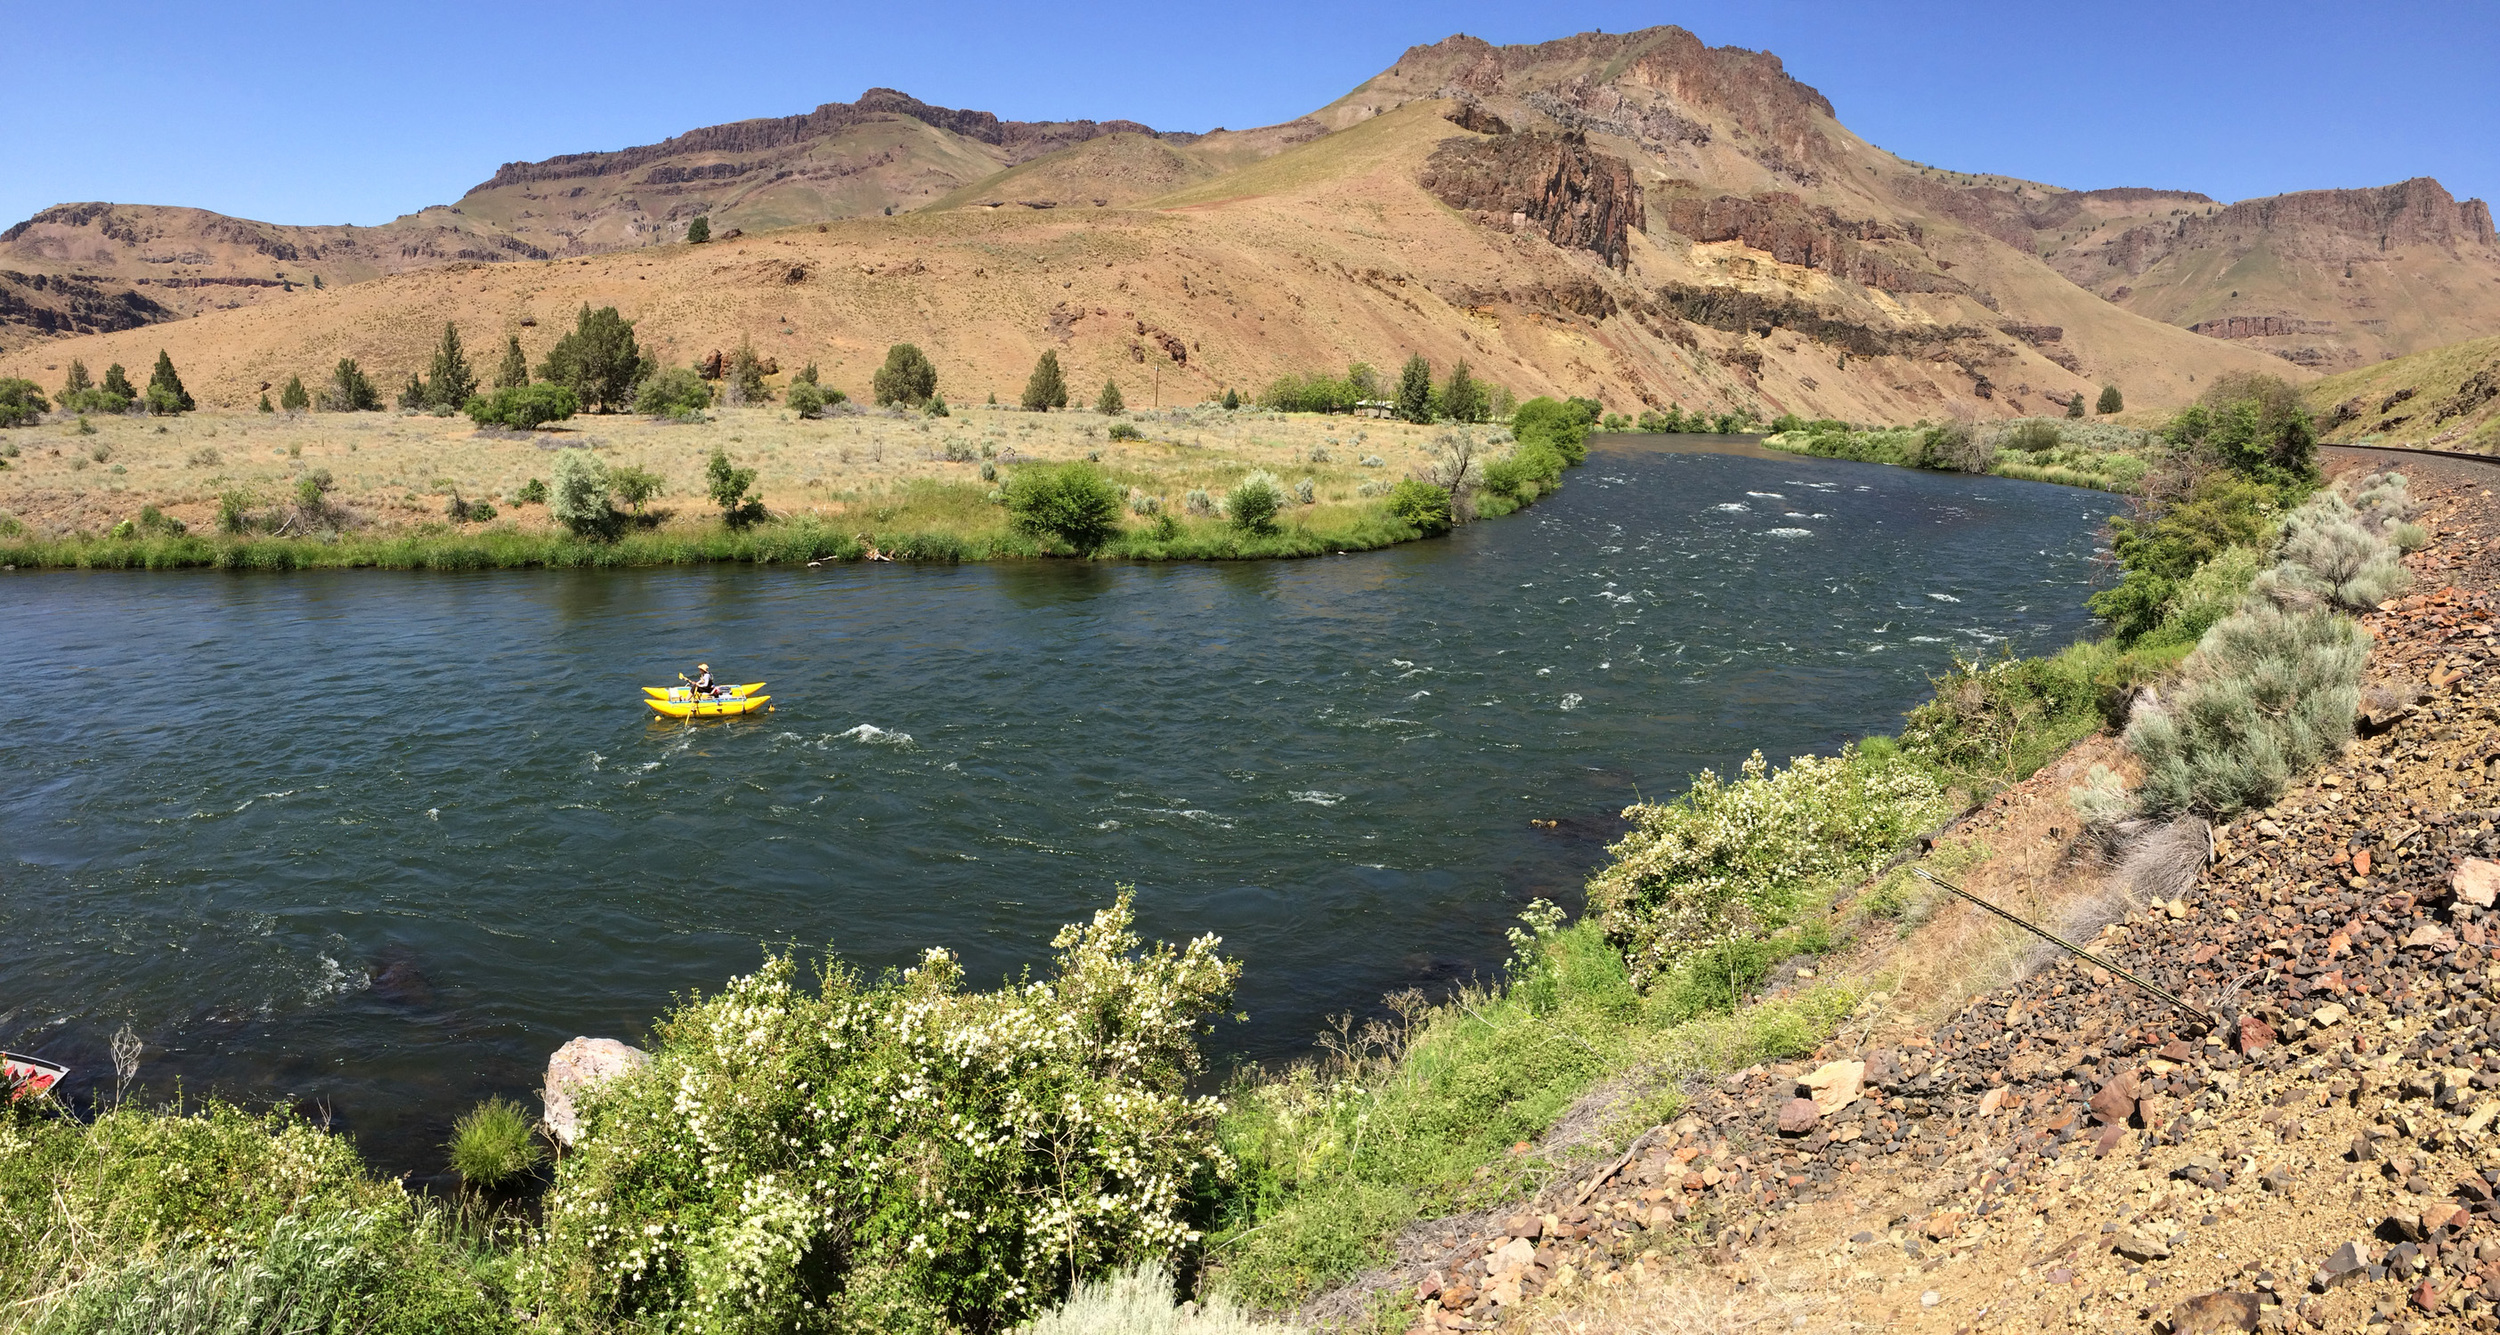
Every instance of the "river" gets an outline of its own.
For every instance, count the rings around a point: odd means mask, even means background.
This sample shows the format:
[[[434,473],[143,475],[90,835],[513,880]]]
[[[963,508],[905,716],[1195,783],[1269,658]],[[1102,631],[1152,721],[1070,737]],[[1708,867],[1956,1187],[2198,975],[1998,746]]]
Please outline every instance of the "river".
[[[1561,493],[1522,514],[1376,554],[1244,564],[734,567],[582,572],[28,573],[0,576],[0,659],[12,678],[0,768],[0,1044],[72,1063],[76,1095],[112,1092],[108,1037],[125,1022],[144,1040],[139,1085],[290,1103],[333,1116],[386,1168],[436,1173],[450,1117],[487,1093],[528,1094],[552,1049],[577,1033],[639,1039],[671,997],[752,968],[767,945],[831,950],[872,971],[946,945],[982,984],[1047,958],[1049,936],[1134,883],[1145,931],[1177,940],[1212,930],[1244,961],[1243,1023],[1218,1027],[1226,1059],[1299,1054],[1328,1014],[1494,969],[1513,915],[1536,895],[1571,905],[1635,796],[1661,797],[1759,747],[1776,760],[1897,727],[1952,652],[2040,651],[2082,633],[2094,532],[2113,498],[2045,485],[1724,450],[1724,442],[1604,436]],[[695,726],[652,721],[637,691],[705,660],[727,681],[769,680],[774,713]]]

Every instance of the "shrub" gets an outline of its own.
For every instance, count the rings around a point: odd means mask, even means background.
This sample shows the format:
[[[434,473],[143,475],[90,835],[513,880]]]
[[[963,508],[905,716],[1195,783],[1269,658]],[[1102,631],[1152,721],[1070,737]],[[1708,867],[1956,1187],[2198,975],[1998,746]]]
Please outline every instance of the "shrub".
[[[531,478],[512,496],[513,504],[546,504],[548,497],[548,486],[543,480]]]
[[[733,406],[768,404],[772,397],[766,388],[764,363],[751,346],[751,342],[744,337],[728,359],[724,374],[726,402]]]
[[[785,403],[802,419],[820,418],[827,409],[847,401],[847,394],[840,389],[825,387],[811,379],[794,382],[785,394]]]
[[[1035,536],[1057,538],[1082,555],[1093,553],[1119,531],[1120,493],[1093,464],[1080,461],[1057,465],[1029,465],[1016,470],[1004,487],[1006,506],[1016,530]]]
[[[716,996],[689,1000],[661,1020],[652,1064],[591,1094],[582,1141],[563,1161],[546,1207],[546,1243],[521,1279],[551,1314],[578,1307],[582,1325],[651,1324],[666,1329],[1001,1328],[1045,1307],[1078,1275],[1138,1262],[1166,1263],[1197,1237],[1189,1224],[1190,1197],[1226,1167],[1212,1134],[1217,1101],[1186,1094],[1205,1017],[1226,1009],[1239,966],[1218,956],[1215,938],[1141,951],[1126,890],[1113,906],[1059,933],[1049,976],[969,993],[954,955],[930,949],[916,967],[870,982],[833,963],[805,990],[789,957],[775,957]]]
[[[1021,405],[1028,412],[1046,412],[1055,408],[1065,408],[1068,403],[1068,393],[1055,350],[1046,350],[1040,356],[1022,394]]]
[[[2193,451],[2245,477],[2276,487],[2304,488],[2317,482],[2315,426],[2296,389],[2277,377],[2255,373],[2230,373],[2217,379],[2195,404],[2175,415],[2162,434],[2175,446]]]
[[[547,422],[571,418],[579,409],[578,399],[569,387],[544,383],[496,389],[491,396],[472,396],[466,400],[464,411],[479,426],[499,425],[518,430],[533,430]]]
[[[1161,513],[1163,507],[1159,496],[1146,492],[1139,488],[1131,487],[1127,499],[1128,507],[1132,513],[1142,516],[1153,516]]]
[[[1400,481],[1388,491],[1385,505],[1390,514],[1424,534],[1433,534],[1447,531],[1453,524],[1450,492],[1420,479],[1409,478]]]
[[[609,473],[609,485],[612,494],[639,514],[650,500],[662,494],[665,489],[664,479],[659,475],[637,466],[623,465],[611,469]]]
[[[2257,589],[2285,606],[2298,608],[2328,604],[2354,611],[2366,610],[2402,592],[2411,583],[2394,544],[2370,529],[2348,504],[2331,495],[2321,495],[2286,518],[2278,564],[2259,579]]]
[[[1275,516],[1285,503],[1286,494],[1279,480],[1263,469],[1251,473],[1227,493],[1224,510],[1235,529],[1251,533],[1265,533],[1273,530]]]
[[[252,1332],[358,1330],[384,1335],[512,1329],[498,1295],[471,1274],[438,1214],[418,1196],[366,1172],[350,1142],[283,1113],[257,1117],[214,1102],[202,1108],[156,1111],[124,1106],[100,1113],[90,1125],[68,1118],[0,1115],[0,1268],[0,1293],[12,1298],[12,1327],[52,1335],[93,1332]]]
[[[220,494],[217,521],[218,532],[229,535],[241,535],[252,527],[251,509],[257,502],[257,498],[249,492],[238,489],[231,489]]]
[[[2116,639],[2126,645],[2160,624],[2179,583],[2209,560],[2229,547],[2271,548],[2280,513],[2277,493],[2270,487],[2227,472],[2213,470],[2198,478],[2183,498],[2140,517],[2112,519],[2112,549],[2124,573],[2119,584],[2091,595],[2088,608],[2109,624]]]
[[[35,382],[20,378],[0,379],[0,427],[35,425],[52,407]]]
[[[1107,439],[1114,441],[1134,441],[1144,439],[1144,432],[1133,423],[1124,421],[1111,424],[1106,431]]]
[[[707,216],[697,216],[688,224],[685,239],[688,243],[697,244],[707,243],[710,239],[710,228]]]
[[[2047,421],[2035,418],[2022,421],[2006,434],[2001,444],[2031,454],[2041,454],[2058,448],[2063,442],[2058,429]]]
[[[635,401],[635,387],[650,375],[654,365],[643,356],[634,334],[634,321],[625,320],[613,306],[593,310],[585,301],[578,313],[575,328],[560,338],[539,369],[539,379],[570,388],[583,408],[602,413],[620,410]]]
[[[445,505],[445,517],[453,523],[482,523],[492,521],[496,516],[496,510],[490,502],[483,500],[468,501],[455,491]]]
[[[585,450],[569,449],[558,454],[554,464],[554,481],[547,498],[549,516],[578,536],[596,538],[613,537],[618,527],[618,516],[611,501],[607,468]]]
[[[1212,515],[1216,509],[1214,500],[1205,489],[1193,488],[1185,494],[1183,507],[1186,513],[1196,516]]]
[[[140,532],[153,535],[177,536],[187,532],[187,525],[180,519],[164,514],[159,507],[151,503],[143,505],[136,519],[136,527]]]
[[[700,421],[702,412],[712,404],[712,389],[692,367],[673,367],[659,372],[642,382],[636,393],[634,407],[637,412],[653,417],[681,421]]]
[[[1911,466],[1928,470],[1986,473],[1994,460],[1996,449],[1970,422],[1954,420],[1929,428],[1919,436],[1914,453],[1907,461]]]
[[[884,362],[872,379],[873,397],[879,406],[902,405],[919,406],[937,395],[938,371],[922,351],[908,342],[891,346]]]
[[[2147,711],[2128,727],[2124,740],[2145,767],[2140,799],[2147,811],[2161,816],[2191,810],[2223,816],[2274,802],[2295,777],[2340,749],[2351,733],[2369,641],[2357,623],[2324,610],[2288,612],[2257,599],[2213,627],[2190,658],[2183,683],[2160,708]]]
[[[2255,547],[2234,546],[2225,548],[2198,567],[2184,580],[2177,583],[2160,608],[2160,621],[2135,640],[2136,645],[2148,648],[2195,645],[2209,628],[2236,609],[2268,561]]]
[[[744,528],[762,520],[767,516],[759,497],[748,496],[758,476],[754,468],[735,468],[723,449],[716,447],[707,463],[706,473],[708,493],[713,502],[722,512],[724,522],[732,528]]]
[[[446,1147],[451,1165],[467,1186],[491,1190],[533,1171],[543,1159],[543,1151],[534,1134],[529,1117],[518,1103],[496,1096],[476,1106],[455,1120],[452,1136]]]
[[[1221,1294],[1208,1295],[1185,1306],[1178,1305],[1170,1275],[1159,1267],[1136,1266],[1099,1280],[1079,1280],[1063,1303],[1022,1328],[1017,1335],[1299,1335],[1301,1328],[1258,1320]]]
[[[2123,411],[2123,397],[2117,386],[2110,384],[2101,389],[2096,405],[2096,413],[2100,415],[2111,415]]]
[[[1836,880],[1867,875],[1914,835],[1953,813],[1937,781],[1913,763],[1878,761],[1845,748],[1838,757],[1801,756],[1774,776],[1757,751],[1732,784],[1705,770],[1674,802],[1636,804],[1623,812],[1634,828],[1609,851],[1612,861],[1589,883],[1590,906],[1609,939],[1622,949],[1635,984],[1645,986],[1694,952],[1767,934],[1787,924],[1809,888]]]
[[[1513,435],[1522,446],[1538,441],[1549,447],[1568,465],[1577,465],[1586,459],[1586,437],[1595,418],[1584,415],[1580,400],[1569,403],[1541,396],[1519,405],[1511,420]]]

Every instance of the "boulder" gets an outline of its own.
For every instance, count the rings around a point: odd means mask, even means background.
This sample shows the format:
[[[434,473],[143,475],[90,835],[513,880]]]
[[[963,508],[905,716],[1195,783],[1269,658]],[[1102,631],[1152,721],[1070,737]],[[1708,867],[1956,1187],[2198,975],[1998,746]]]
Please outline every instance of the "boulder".
[[[575,1101],[580,1094],[615,1077],[648,1064],[649,1054],[615,1039],[576,1037],[559,1048],[550,1058],[543,1092],[545,1124],[559,1143],[570,1148],[576,1141],[580,1129]]]
[[[1828,1116],[1839,1113],[1860,1096],[1867,1067],[1863,1061],[1836,1061],[1823,1065],[1800,1081],[1823,1115]]]
[[[2196,1296],[2179,1305],[2172,1319],[2173,1335],[2226,1335],[2231,1332],[2252,1332],[2258,1329],[2262,1314],[2261,1300],[2255,1293],[2218,1291]]]
[[[2500,896],[2500,862],[2470,857],[2460,860],[2451,877],[2451,883],[2459,902],[2471,904],[2478,908],[2491,908]]]

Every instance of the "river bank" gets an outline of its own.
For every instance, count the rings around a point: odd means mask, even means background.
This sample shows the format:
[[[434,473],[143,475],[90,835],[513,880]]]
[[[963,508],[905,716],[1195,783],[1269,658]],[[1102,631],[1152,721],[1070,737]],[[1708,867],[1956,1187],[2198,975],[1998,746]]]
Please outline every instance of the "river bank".
[[[2113,859],[2073,802],[2097,766],[2129,768],[2113,738],[2094,738],[1967,818],[1929,857],[1972,848],[1940,872],[2216,1014],[2212,1027],[2089,962],[2076,960],[1958,901],[1936,897],[1898,933],[1870,934],[1785,988],[1854,987],[1864,999],[1827,1042],[1696,1087],[1690,1106],[1531,1205],[1402,1244],[1402,1267],[1378,1278],[1428,1299],[1418,1329],[1448,1328],[1470,1305],[1437,1302],[1469,1263],[1523,1236],[1522,1297],[1500,1324],[1534,1332],[1772,1325],[1847,1331],[2154,1329],[2489,1330],[2500,1323],[2500,1271],[2489,1238],[2490,1056],[2489,899],[2500,886],[2500,659],[2491,634],[2500,600],[2500,521],[2490,502],[2495,469],[2404,460],[2437,543],[2407,559],[2416,590],[2361,617],[2374,643],[2361,737],[2266,806],[2193,829],[2194,840]],[[1880,905],[1880,884],[1856,896],[1860,910]]]
[[[805,420],[782,408],[716,408],[692,424],[628,416],[576,418],[533,432],[476,429],[467,419],[408,413],[191,413],[172,418],[68,417],[0,436],[0,562],[25,568],[462,569],[861,559],[871,548],[901,559],[948,561],[1039,558],[1049,546],[1015,530],[997,499],[1001,477],[1022,464],[1094,460],[1123,496],[1123,531],[1103,554],[1124,560],[1251,559],[1373,549],[1426,535],[1387,512],[1382,499],[1396,480],[1432,470],[1438,453],[1459,437],[1490,460],[1511,441],[1504,426],[1422,426],[1391,420],[1197,406],[1110,416],[1092,412],[1031,413],[968,405],[943,418],[898,411],[851,411]],[[542,496],[559,449],[586,449],[611,469],[633,469],[653,480],[650,497],[633,501],[621,541],[580,540],[550,518]],[[708,501],[705,467],[715,449],[756,474],[755,492],[773,521],[732,530]],[[1287,495],[1271,529],[1240,531],[1220,517],[1224,495],[1255,471],[1272,475]],[[1522,496],[1485,496],[1485,514],[1507,513]],[[320,481],[315,514],[296,504],[307,479]]]

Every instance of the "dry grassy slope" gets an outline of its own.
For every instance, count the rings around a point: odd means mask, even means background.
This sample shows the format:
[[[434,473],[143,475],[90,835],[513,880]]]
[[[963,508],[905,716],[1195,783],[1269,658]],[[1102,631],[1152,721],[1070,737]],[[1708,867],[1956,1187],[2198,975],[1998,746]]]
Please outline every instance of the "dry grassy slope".
[[[2111,216],[2091,229],[2041,230],[2041,248],[2061,273],[2129,310],[2184,327],[2197,325],[2304,365],[2334,371],[2427,349],[2500,326],[2500,247],[2491,237],[2488,215],[2473,201],[2458,202],[2434,181],[2422,179],[2374,189],[2300,192],[2224,206],[2155,199],[2140,217]]]
[[[860,394],[890,341],[919,341],[939,362],[950,397],[1014,399],[1036,355],[1057,347],[1072,383],[1088,391],[1116,373],[1132,403],[1149,403],[1159,368],[1166,402],[1193,401],[1232,385],[1253,388],[1285,370],[1425,354],[1443,368],[1461,356],[1518,393],[1591,393],[1625,408],[1646,401],[1905,421],[1972,401],[1962,368],[1905,357],[1838,358],[1822,344],[1577,314],[1553,294],[1601,286],[1628,310],[1648,300],[1657,283],[1695,272],[1689,247],[1669,236],[1635,241],[1630,270],[1610,272],[1589,255],[1476,225],[1416,185],[1422,159],[1458,131],[1439,115],[1447,103],[1417,102],[1137,208],[951,210],[786,230],[702,247],[670,245],[549,263],[479,265],[402,274],[347,288],[282,294],[259,307],[0,354],[0,371],[55,385],[68,358],[143,367],[166,347],[203,401],[241,407],[292,372],[315,378],[349,355],[389,387],[418,365],[444,320],[457,321],[482,362],[509,332],[539,358],[582,303],[619,306],[663,359],[686,363],[746,336],[789,371],[812,359],[833,383]],[[2185,374],[2265,360],[2100,306],[2002,246],[1971,261],[2002,288],[2007,317],[2063,319],[2084,359],[2135,370],[2127,389],[2136,401],[2185,399]],[[2011,392],[1974,408],[1989,413],[2040,409],[2042,390],[2069,392],[2089,384],[2008,337],[1992,379]],[[1820,276],[1763,259],[1758,282],[1810,285]],[[1902,319],[1977,319],[1985,310],[1921,312],[1895,302]],[[1184,360],[1163,354],[1161,332],[1183,341]],[[1729,362],[1742,349],[1760,354],[1758,372]]]
[[[2500,453],[2500,337],[2488,337],[2416,353],[2320,380],[2306,389],[2307,402],[2319,420],[2324,438],[2339,443],[2367,442],[2483,453]]]
[[[46,275],[75,275],[116,291],[134,291],[184,316],[254,304],[319,278],[332,287],[450,262],[542,258],[545,254],[447,206],[434,206],[377,227],[328,226],[296,227],[255,222],[191,208],[117,204],[72,204],[48,209],[0,234],[0,269]]]
[[[992,174],[930,202],[925,207],[933,211],[961,207],[1019,207],[1031,202],[1074,208],[1136,204],[1220,175],[1225,169],[1206,160],[1190,146],[1175,145],[1143,135],[1121,134],[1099,138]]]

